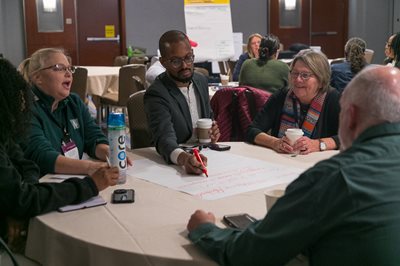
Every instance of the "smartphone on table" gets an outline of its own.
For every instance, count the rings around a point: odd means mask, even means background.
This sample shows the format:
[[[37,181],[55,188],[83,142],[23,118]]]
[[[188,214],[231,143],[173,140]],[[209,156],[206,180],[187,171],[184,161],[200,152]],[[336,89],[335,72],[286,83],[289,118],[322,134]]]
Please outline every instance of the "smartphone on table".
[[[112,203],[133,203],[135,194],[133,189],[115,189],[112,195]]]
[[[225,151],[230,150],[231,146],[224,144],[211,143],[207,145],[208,148],[212,150],[221,151]]]
[[[230,227],[239,229],[243,229],[247,228],[250,224],[254,223],[257,219],[256,219],[248,214],[246,213],[240,213],[242,214],[224,215],[223,217],[223,221],[226,225]]]

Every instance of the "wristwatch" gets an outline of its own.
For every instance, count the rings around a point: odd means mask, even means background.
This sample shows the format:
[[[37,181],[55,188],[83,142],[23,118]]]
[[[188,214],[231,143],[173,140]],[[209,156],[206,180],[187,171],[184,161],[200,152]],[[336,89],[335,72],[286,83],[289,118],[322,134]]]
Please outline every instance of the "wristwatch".
[[[324,151],[327,150],[327,146],[325,142],[320,139],[319,140],[319,145],[320,151]]]

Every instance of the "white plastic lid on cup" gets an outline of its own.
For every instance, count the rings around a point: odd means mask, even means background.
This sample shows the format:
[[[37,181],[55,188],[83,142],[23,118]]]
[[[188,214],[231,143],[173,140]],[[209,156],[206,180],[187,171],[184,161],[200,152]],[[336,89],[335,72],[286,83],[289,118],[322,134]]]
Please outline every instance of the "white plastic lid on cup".
[[[202,118],[196,121],[198,122],[196,124],[198,128],[206,128],[208,129],[212,127],[212,119],[206,118]]]
[[[290,128],[285,131],[286,138],[287,137],[289,140],[291,145],[293,145],[296,141],[298,139],[304,135],[304,131],[303,133],[302,129],[296,128]]]
[[[280,189],[271,189],[273,190],[268,190],[264,192],[266,200],[266,205],[267,211],[270,210],[277,200],[284,195],[285,191],[286,190]]]

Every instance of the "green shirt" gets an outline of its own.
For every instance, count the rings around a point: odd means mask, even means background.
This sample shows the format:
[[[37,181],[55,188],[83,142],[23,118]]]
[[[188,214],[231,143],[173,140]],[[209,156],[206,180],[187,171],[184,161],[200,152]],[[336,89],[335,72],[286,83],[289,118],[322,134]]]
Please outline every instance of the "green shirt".
[[[54,173],[55,161],[60,154],[63,154],[61,148],[64,133],[63,129],[67,124],[67,131],[71,138],[75,143],[79,151],[80,158],[82,158],[83,152],[87,153],[91,157],[96,158],[95,153],[96,145],[102,143],[108,144],[107,138],[91,116],[87,108],[78,95],[72,93],[66,98],[59,102],[57,109],[51,112],[51,106],[55,99],[43,93],[35,86],[33,90],[35,97],[35,101],[33,105],[33,114],[31,124],[29,142],[24,146],[25,156],[35,162],[40,168],[41,176],[50,173]]]
[[[383,124],[369,128],[361,134],[349,149],[327,160],[320,162],[305,172],[288,186],[286,193],[273,207],[266,217],[250,226],[243,232],[227,229],[221,229],[212,224],[204,224],[190,234],[190,239],[221,265],[283,265],[302,251],[309,256],[310,265],[341,265],[399,265],[400,259],[400,123]]]
[[[243,63],[240,74],[239,79],[239,85],[245,85],[265,90],[273,93],[282,88],[288,86],[288,80],[289,68],[287,64],[278,60],[274,59],[269,59],[266,63],[262,65],[258,65],[258,59],[248,59]]]

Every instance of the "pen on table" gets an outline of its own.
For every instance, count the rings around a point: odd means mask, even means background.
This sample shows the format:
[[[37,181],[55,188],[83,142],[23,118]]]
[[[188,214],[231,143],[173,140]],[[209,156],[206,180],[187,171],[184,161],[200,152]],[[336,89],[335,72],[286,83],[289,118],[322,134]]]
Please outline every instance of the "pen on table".
[[[106,160],[109,167],[111,167],[111,165],[109,157],[106,155]]]
[[[196,149],[198,148],[194,148],[193,151],[194,154],[196,158],[201,164],[203,168],[202,171],[206,176],[207,177],[208,177],[208,173],[206,168],[201,158],[198,150]]]

